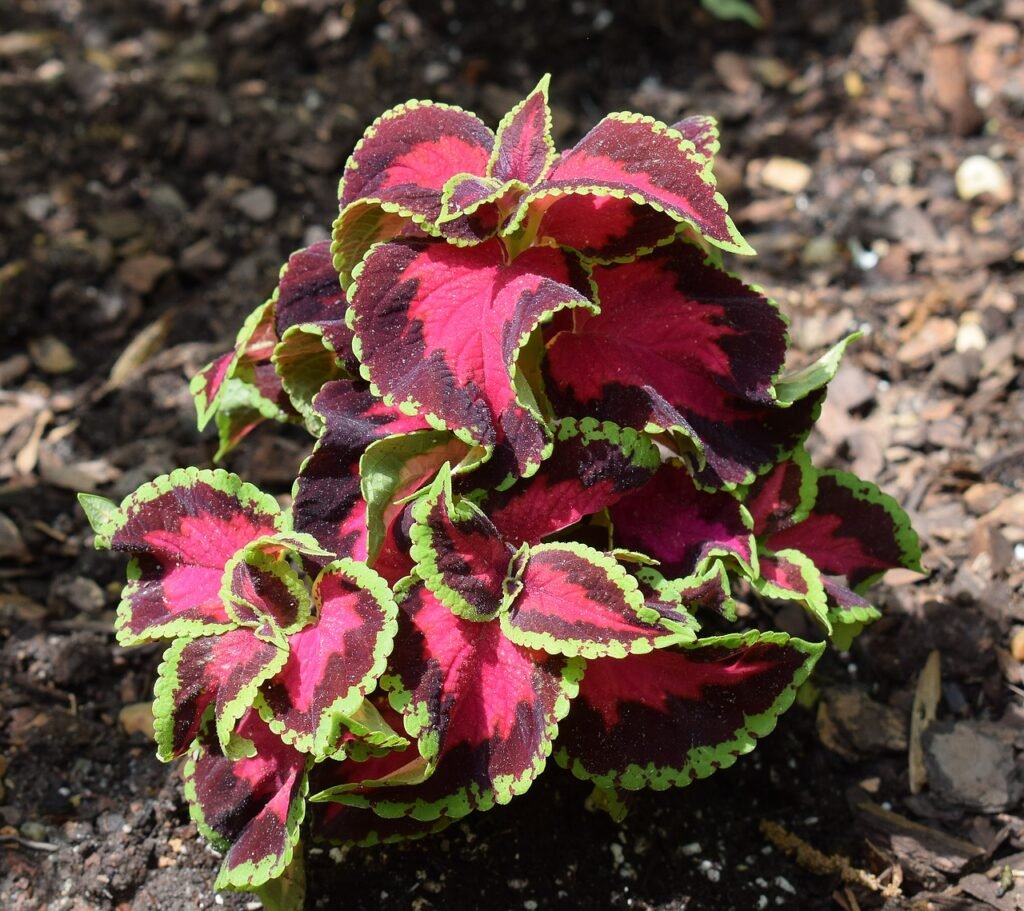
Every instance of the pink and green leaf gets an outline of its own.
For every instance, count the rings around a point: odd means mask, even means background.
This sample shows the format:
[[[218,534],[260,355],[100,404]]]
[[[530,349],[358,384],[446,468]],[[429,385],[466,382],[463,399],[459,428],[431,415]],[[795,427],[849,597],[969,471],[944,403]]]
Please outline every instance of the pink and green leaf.
[[[303,580],[281,553],[268,552],[270,546],[263,539],[242,549],[228,562],[223,575],[221,597],[229,615],[240,626],[247,627],[251,634],[265,641],[274,642],[301,629],[310,621],[312,614],[312,600]],[[325,553],[317,547],[313,555],[321,557]]]
[[[739,233],[727,212],[727,204],[716,188],[711,160],[699,152],[693,142],[678,131],[650,117],[628,113],[615,113],[605,117],[575,146],[561,155],[542,181],[523,202],[524,208],[547,195],[586,190],[630,200],[664,212],[676,221],[690,225],[712,244],[734,253],[749,254],[754,252]]]
[[[348,160],[339,190],[341,212],[334,226],[334,256],[344,281],[369,247],[366,241],[387,240],[400,236],[399,228],[404,222],[429,233],[437,233],[436,222],[441,213],[443,191],[450,178],[462,173],[484,175],[494,144],[494,134],[474,115],[455,107],[428,102],[410,101],[383,114],[369,127]]]
[[[751,583],[764,597],[781,600],[794,600],[804,605],[811,614],[827,631],[831,632],[823,581],[818,567],[802,552],[791,549],[784,549],[771,553],[761,553],[759,561],[759,574]]]
[[[442,831],[455,821],[443,817],[423,822],[411,816],[383,818],[370,809],[353,807],[333,802],[312,804],[311,832],[314,839],[338,846],[369,847],[419,839]]]
[[[799,522],[806,518],[813,506],[817,488],[817,473],[811,465],[809,456],[803,448],[798,448],[789,459],[778,464],[767,473],[757,478],[746,490],[742,499],[754,522],[753,531],[758,536],[773,533]]]
[[[269,362],[277,339],[274,322],[274,298],[255,309],[246,319],[236,337],[234,349],[216,359],[200,371],[191,381],[190,390],[195,401],[199,430],[203,429],[219,408],[229,380],[237,377],[241,368]]]
[[[738,501],[726,491],[709,492],[698,489],[688,471],[678,463],[664,463],[649,483],[619,500],[609,510],[617,545],[640,551],[659,560],[659,571],[670,577],[680,578],[703,572],[713,558],[723,558],[748,575],[755,573],[756,555],[749,519]]]
[[[468,443],[490,447],[507,438],[517,457],[519,475],[534,472],[550,448],[550,437],[529,391],[517,378],[518,354],[536,327],[563,308],[597,309],[589,298],[590,284],[580,264],[562,250],[532,247],[507,264],[503,245],[495,239],[466,249],[438,242],[383,243],[372,250],[357,269],[349,314],[362,373],[389,404],[427,417],[433,425],[447,427]]]
[[[765,535],[764,544],[773,550],[792,549],[801,551],[826,575],[843,577],[854,591],[860,592],[878,578],[887,569],[899,567],[920,571],[920,545],[906,514],[892,497],[883,493],[875,485],[844,472],[828,471],[819,473],[815,501],[809,515],[800,522]]]
[[[310,803],[321,803],[337,801],[345,795],[379,789],[420,784],[430,776],[433,767],[416,749],[408,749],[409,741],[405,740],[401,747],[345,763],[331,762],[318,764],[311,783]],[[394,716],[391,723],[398,727],[403,727],[403,716],[388,706],[388,716]]]
[[[230,756],[234,750],[233,732],[238,721],[254,702],[260,685],[280,670],[287,658],[287,650],[274,643],[257,639],[249,629],[234,629],[221,634],[175,640],[165,653],[154,689],[154,724],[158,758],[168,761],[186,752],[201,730],[208,708],[213,708],[216,732],[222,752]]]
[[[701,625],[692,612],[695,608],[713,605],[718,610],[728,597],[728,581],[721,564],[716,562],[701,575],[684,580],[668,580],[652,567],[642,566],[634,569],[634,575],[645,604],[637,614],[643,622],[658,626],[677,637],[677,642],[689,642],[695,640]]]
[[[494,144],[494,134],[473,114],[456,107],[424,101],[410,101],[383,113],[365,132],[347,163],[339,191],[341,209],[359,200],[378,202],[423,221],[433,222],[439,214],[441,190],[451,177],[459,173],[485,174]]]
[[[224,756],[215,737],[208,733],[201,738],[185,766],[185,793],[192,817],[201,833],[226,855],[215,885],[219,889],[253,889],[281,875],[292,861],[305,812],[305,797],[307,786],[307,758],[280,741],[259,718],[256,712],[249,711],[238,726],[239,734],[254,743],[255,752],[252,757],[232,760]]]
[[[332,256],[342,287],[349,290],[352,280],[352,274],[368,251],[377,243],[399,239],[423,239],[430,236],[406,215],[385,211],[382,204],[360,200],[350,204],[340,213],[333,226]]]
[[[692,143],[696,152],[708,161],[713,161],[720,148],[718,125],[715,118],[707,115],[691,115],[672,124],[671,128],[681,134],[683,138]]]
[[[492,237],[496,234],[508,211],[514,209],[519,199],[528,187],[520,181],[508,180],[503,182],[496,179],[469,174],[458,174],[451,178],[443,190],[441,211],[434,228],[449,242],[461,246],[470,246]]]
[[[780,634],[755,632],[717,637],[620,659],[591,661],[569,716],[562,724],[555,759],[578,777],[606,787],[663,789],[683,785],[729,766],[775,727],[778,716],[792,704],[798,687],[806,679],[824,647]]]
[[[292,253],[287,262],[281,269],[274,308],[275,341],[283,338],[288,329],[300,325],[326,325],[343,327],[348,303],[333,262],[329,241],[324,240]],[[349,346],[340,346],[339,356],[345,358],[346,365],[355,366]]]
[[[555,158],[555,151],[552,136],[552,120],[548,100],[549,75],[545,75],[531,93],[505,115],[499,126],[493,151],[487,166],[486,174],[500,181],[517,181],[529,187],[537,183],[548,171]]]
[[[344,718],[356,712],[383,672],[392,647],[396,629],[397,606],[386,582],[369,568],[348,558],[329,563],[313,583],[313,598],[317,608],[316,622],[288,637],[289,658],[282,669],[262,687],[259,710],[274,732],[296,749],[321,758],[336,753],[344,728]]]
[[[385,818],[408,816],[427,821],[443,817],[456,818],[506,802],[525,791],[545,766],[560,719],[565,717],[582,673],[582,660],[551,656],[516,646],[502,634],[499,623],[477,623],[459,618],[433,596],[422,582],[413,582],[400,606],[403,614],[391,667],[381,683],[391,692],[392,704],[404,714],[407,734],[418,739],[420,753],[433,771],[422,783],[365,790],[337,797],[349,805],[369,807]]]
[[[427,493],[417,500],[413,508],[414,524],[410,532],[412,544],[410,554],[416,565],[416,571],[432,594],[459,617],[472,621],[488,621],[498,613],[504,597],[506,579],[514,551],[503,539],[487,516],[469,500],[455,502],[452,494],[450,468],[444,466]]]
[[[712,560],[702,572],[679,579],[667,580],[661,594],[666,595],[671,591],[679,600],[680,605],[684,605],[688,611],[703,609],[714,611],[730,621],[734,621],[737,617],[735,601],[732,596],[731,586],[726,568],[721,559]]]
[[[847,650],[854,639],[867,625],[881,618],[881,611],[860,595],[851,590],[836,577],[823,576],[822,580],[824,587],[827,604],[827,617],[832,629],[831,637],[833,645],[840,650]]]
[[[291,403],[272,364],[268,362],[254,365],[236,365],[236,374],[228,378],[222,388],[214,417],[218,432],[219,447],[213,458],[215,462],[220,460],[233,449],[250,433],[266,421],[270,420],[282,423],[294,422],[298,416]]]
[[[221,599],[221,582],[225,566],[238,551],[257,538],[276,533],[284,522],[276,500],[224,470],[211,470],[180,469],[144,485],[122,502],[114,526],[109,528],[111,549],[128,552],[133,556],[115,625],[121,645],[137,644],[151,639],[203,635],[226,631],[235,625]]]
[[[588,418],[580,420],[565,418],[558,423],[552,452],[534,476],[520,480],[507,489],[482,491],[473,494],[505,540],[514,545],[522,543],[538,544],[541,539],[574,525],[586,516],[599,512],[648,481],[660,465],[660,453],[648,437],[632,429]],[[499,480],[486,464],[480,473],[466,475],[462,487],[472,489],[482,478],[484,483]]]
[[[658,625],[642,621],[638,615],[644,608],[645,602],[636,580],[614,559],[591,548],[576,544],[539,544],[529,548],[526,566],[518,580],[517,593],[508,599],[500,620],[501,629],[512,642],[523,647],[542,650],[550,654],[585,658],[620,657],[651,651],[662,632]]]
[[[680,231],[679,223],[665,212],[627,197],[609,195],[596,188],[581,188],[545,196],[532,204],[533,218],[539,218],[536,231],[538,240],[549,242],[578,251],[584,258],[604,263],[627,261],[650,252],[674,239]]]
[[[315,417],[312,407],[312,399],[326,383],[336,379],[358,377],[358,363],[352,350],[352,335],[346,324],[347,299],[340,285],[338,274],[334,266],[329,242],[322,241],[293,254],[281,272],[275,306],[275,323],[278,342],[274,349],[272,361],[283,386],[296,410],[308,420]],[[319,430],[314,420],[312,429]]]
[[[813,406],[801,402],[784,408],[774,400],[773,379],[784,363],[787,329],[774,304],[760,293],[710,264],[701,249],[680,240],[633,262],[592,267],[601,313],[576,310],[574,330],[559,332],[548,345],[547,390],[559,414],[589,414],[627,426],[677,430],[696,442],[711,469],[726,483],[750,482],[757,472],[778,461],[805,437],[813,420]]]

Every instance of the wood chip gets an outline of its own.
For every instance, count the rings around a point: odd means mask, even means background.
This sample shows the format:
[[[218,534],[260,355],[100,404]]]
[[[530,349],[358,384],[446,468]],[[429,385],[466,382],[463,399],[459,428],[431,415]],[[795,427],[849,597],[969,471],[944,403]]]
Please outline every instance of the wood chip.
[[[123,706],[118,715],[118,723],[126,734],[143,733],[151,740],[155,739],[155,735],[152,706],[152,702],[138,702]]]
[[[911,717],[908,750],[909,782],[911,793],[918,795],[927,783],[927,772],[924,762],[922,737],[927,728],[935,719],[938,705],[941,695],[941,658],[939,650],[932,650],[917,680]]]
[[[30,556],[18,527],[7,515],[0,513],[0,559],[7,559],[28,560]]]
[[[30,340],[28,344],[29,353],[34,363],[42,370],[47,373],[56,375],[71,372],[76,366],[75,359],[67,345],[55,336],[48,335],[37,339]]]
[[[38,460],[40,443],[47,424],[54,418],[53,414],[48,408],[42,410],[37,417],[29,438],[15,457],[15,468],[21,475],[28,475],[35,469]]]
[[[162,349],[176,313],[172,309],[139,332],[125,348],[112,367],[103,391],[107,392],[120,388],[138,376],[143,366]]]
[[[918,863],[944,874],[958,874],[972,861],[985,855],[984,850],[971,842],[949,835],[942,831],[911,820],[904,816],[879,806],[858,791],[853,791],[849,799],[855,814],[869,826],[890,836],[894,852],[903,860],[913,859]]]
[[[117,269],[117,275],[121,282],[130,289],[140,294],[146,294],[153,290],[160,278],[175,266],[173,260],[157,254],[148,253],[125,260]]]

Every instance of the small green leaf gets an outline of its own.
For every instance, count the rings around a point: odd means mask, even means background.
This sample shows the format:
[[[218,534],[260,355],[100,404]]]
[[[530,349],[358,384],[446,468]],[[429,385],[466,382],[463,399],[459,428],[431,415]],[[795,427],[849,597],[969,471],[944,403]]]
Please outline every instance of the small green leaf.
[[[95,548],[100,549],[109,549],[111,536],[116,527],[119,508],[113,501],[98,495],[86,493],[78,493],[77,498],[95,534]]]
[[[702,6],[713,15],[722,20],[739,20],[754,28],[761,28],[764,24],[762,18],[755,8],[743,0],[701,0]]]
[[[861,332],[855,332],[842,339],[820,357],[803,368],[783,377],[774,384],[776,399],[781,405],[789,405],[804,398],[812,392],[826,385],[835,376],[848,345],[861,337]]]

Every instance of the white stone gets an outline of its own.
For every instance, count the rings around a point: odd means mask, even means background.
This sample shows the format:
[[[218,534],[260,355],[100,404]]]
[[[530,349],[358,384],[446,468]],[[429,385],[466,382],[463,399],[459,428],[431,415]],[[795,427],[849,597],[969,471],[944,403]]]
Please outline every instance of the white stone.
[[[1000,202],[1008,202],[1012,197],[1012,189],[1009,178],[998,163],[984,155],[974,155],[965,159],[957,169],[955,176],[957,192],[961,199],[970,200],[983,195],[988,195]]]

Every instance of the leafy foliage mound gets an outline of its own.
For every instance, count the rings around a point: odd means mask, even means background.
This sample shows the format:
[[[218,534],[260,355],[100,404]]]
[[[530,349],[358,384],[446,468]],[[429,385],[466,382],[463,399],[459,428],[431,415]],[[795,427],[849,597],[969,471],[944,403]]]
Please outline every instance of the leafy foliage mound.
[[[847,473],[815,469],[802,447],[848,340],[797,373],[785,373],[786,323],[771,300],[721,267],[721,251],[749,254],[712,177],[718,130],[707,116],[668,125],[629,112],[608,115],[570,150],[555,152],[545,80],[492,131],[470,112],[431,102],[409,102],[382,115],[366,132],[345,166],[333,239],[292,254],[273,296],[247,319],[234,346],[192,382],[201,426],[215,418],[224,454],[262,421],[303,424],[317,440],[296,479],[288,507],[224,470],[181,469],[145,485],[118,505],[83,494],[98,545],[133,555],[116,623],[119,643],[169,640],[154,692],[158,755],[166,761],[187,754],[186,793],[199,829],[226,856],[216,886],[259,891],[271,907],[297,906],[302,889],[302,838],[359,846],[422,836],[524,793],[551,757],[596,788],[597,802],[618,816],[624,790],[681,786],[731,764],[773,728],[831,638],[842,646],[879,614],[863,593],[888,567],[917,567],[919,545],[893,499]],[[794,601],[815,620],[821,642],[752,627],[749,602]]]

